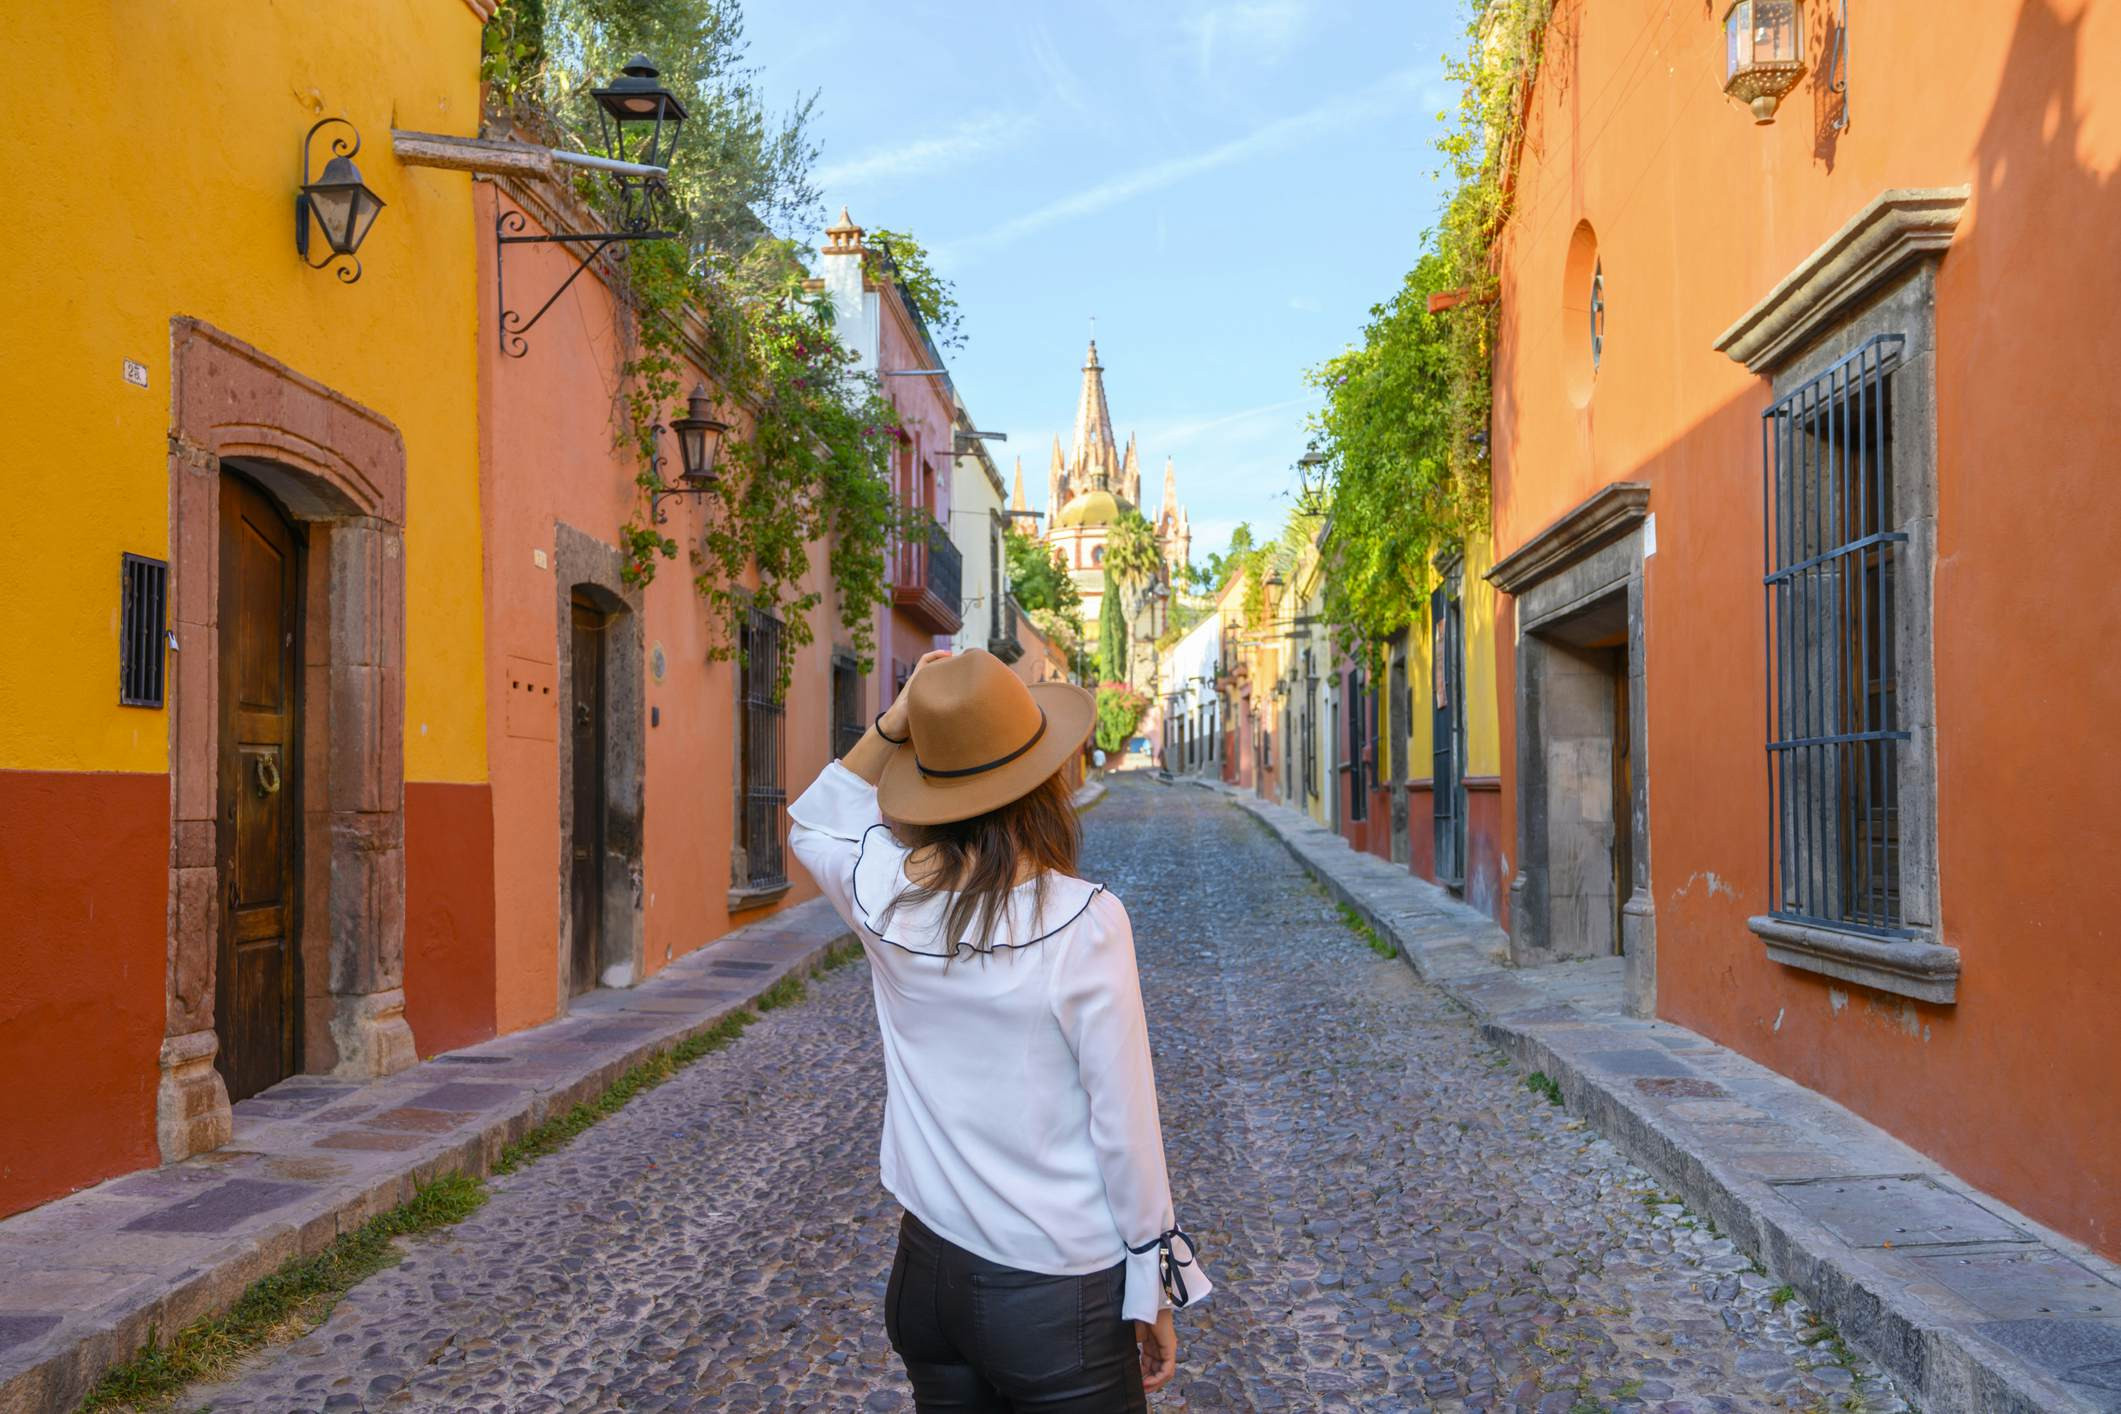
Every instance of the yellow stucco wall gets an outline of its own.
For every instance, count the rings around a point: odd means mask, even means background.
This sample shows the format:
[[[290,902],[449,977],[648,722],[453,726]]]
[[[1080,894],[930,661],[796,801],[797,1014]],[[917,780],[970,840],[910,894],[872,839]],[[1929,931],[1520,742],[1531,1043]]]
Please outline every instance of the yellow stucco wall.
[[[1492,546],[1485,536],[1471,536],[1465,546],[1461,595],[1466,703],[1467,775],[1491,776],[1500,774],[1500,747],[1494,633],[1497,594],[1484,577],[1493,562]],[[1409,779],[1426,780],[1433,775],[1434,625],[1425,609],[1409,627],[1409,679],[1412,692],[1412,709],[1408,745]]]
[[[385,416],[399,428],[407,450],[406,776],[423,780],[485,780],[475,346],[479,326],[469,177],[404,167],[390,155],[392,126],[469,135],[478,129],[478,20],[461,0],[230,0],[214,2],[26,0],[0,8],[0,44],[19,76],[0,93],[0,185],[10,209],[1,224],[0,419],[8,429],[9,511],[0,518],[0,555],[10,587],[0,600],[0,768],[163,772],[168,766],[168,713],[116,705],[120,552],[168,557],[171,317],[200,318]],[[356,162],[386,204],[360,254],[367,273],[351,287],[302,263],[292,244],[303,133],[322,115],[349,117],[364,141]],[[123,379],[126,359],[146,366],[145,390]]]
[[[1465,547],[1461,597],[1465,662],[1467,774],[1471,776],[1499,776],[1501,767],[1495,645],[1497,593],[1484,577],[1494,561],[1492,546],[1486,536],[1470,536]]]

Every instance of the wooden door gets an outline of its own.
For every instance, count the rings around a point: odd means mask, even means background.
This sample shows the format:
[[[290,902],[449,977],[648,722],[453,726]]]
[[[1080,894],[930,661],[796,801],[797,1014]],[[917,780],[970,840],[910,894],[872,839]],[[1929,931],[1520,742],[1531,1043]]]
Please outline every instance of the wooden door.
[[[572,723],[570,910],[571,994],[578,995],[596,987],[600,948],[603,895],[606,708],[604,693],[604,615],[578,599],[572,603],[571,645]]]
[[[221,910],[215,1011],[220,1047],[217,1063],[232,1101],[248,1097],[293,1073],[298,1068],[297,1037],[299,882],[295,830],[300,811],[299,721],[301,540],[270,498],[246,481],[229,475],[222,480],[220,506],[218,855]]]

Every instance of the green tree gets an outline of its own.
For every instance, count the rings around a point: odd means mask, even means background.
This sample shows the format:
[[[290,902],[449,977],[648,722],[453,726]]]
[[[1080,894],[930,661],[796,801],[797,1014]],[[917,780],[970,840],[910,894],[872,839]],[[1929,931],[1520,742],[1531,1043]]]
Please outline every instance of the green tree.
[[[1010,592],[1027,611],[1050,610],[1080,620],[1080,596],[1057,550],[1014,529],[1005,534],[1005,551]]]
[[[769,114],[745,38],[741,0],[503,0],[485,31],[483,74],[494,102],[534,128],[555,127],[582,151],[603,152],[598,113],[590,92],[618,75],[634,53],[650,55],[664,83],[685,104],[688,114],[670,169],[669,183],[692,252],[744,257],[759,243],[815,223],[820,201],[810,175],[818,151],[810,133],[816,94],[800,97],[784,114]],[[584,175],[578,189],[595,201],[607,200],[608,184]]]
[[[1099,629],[1099,668],[1101,677],[1109,682],[1125,683],[1128,663],[1128,638],[1126,620],[1121,604],[1122,582],[1109,563],[1109,550],[1108,562],[1104,570]]]
[[[1096,695],[1096,723],[1094,739],[1098,747],[1110,755],[1121,750],[1132,737],[1148,706],[1148,699],[1122,682],[1108,681],[1100,686]]]
[[[1152,526],[1137,510],[1129,509],[1115,523],[1107,538],[1103,563],[1108,575],[1135,590],[1159,574],[1163,566],[1162,554]]]
[[[1241,522],[1233,532],[1226,553],[1208,552],[1206,567],[1198,574],[1204,588],[1211,592],[1219,593],[1242,567],[1245,558],[1254,548],[1252,531],[1248,522]]]
[[[1324,613],[1345,647],[1384,640],[1418,613],[1427,591],[1432,557],[1441,545],[1457,542],[1478,517],[1479,502],[1468,503],[1466,483],[1454,473],[1451,454],[1451,362],[1448,324],[1459,312],[1428,313],[1427,299],[1448,277],[1442,258],[1432,251],[1424,256],[1391,299],[1374,307],[1360,343],[1312,372],[1312,380],[1326,396],[1314,423],[1329,461],[1332,528],[1322,549],[1327,571]]]
[[[873,254],[869,263],[872,275],[884,272],[896,278],[938,346],[947,349],[962,348],[965,341],[960,310],[954,295],[954,284],[936,273],[930,253],[910,235],[886,229],[875,229],[865,234],[865,243]]]

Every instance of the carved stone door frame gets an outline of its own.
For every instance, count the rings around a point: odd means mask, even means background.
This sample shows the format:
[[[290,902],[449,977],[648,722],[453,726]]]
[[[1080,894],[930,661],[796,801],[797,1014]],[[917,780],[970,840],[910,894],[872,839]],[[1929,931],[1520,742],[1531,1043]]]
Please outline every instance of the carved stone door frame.
[[[170,434],[171,622],[179,644],[170,717],[172,841],[164,1039],[157,1093],[157,1138],[165,1163],[225,1144],[233,1128],[226,1088],[216,1070],[215,996],[219,917],[216,863],[219,527],[222,468],[241,471],[268,491],[309,536],[303,629],[301,881],[302,1051],[304,1069],[365,1078],[392,1073],[416,1061],[402,990],[404,915],[403,796],[404,544],[406,459],[402,438],[390,421],[249,345],[196,319],[172,320],[172,418]]]

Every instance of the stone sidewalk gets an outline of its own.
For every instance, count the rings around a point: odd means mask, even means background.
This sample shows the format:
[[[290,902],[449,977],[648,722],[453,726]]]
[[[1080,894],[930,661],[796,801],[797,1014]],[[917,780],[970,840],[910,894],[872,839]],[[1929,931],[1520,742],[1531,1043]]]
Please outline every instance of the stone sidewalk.
[[[1201,780],[1261,820],[1330,893],[1393,943],[1415,970],[1473,1011],[1489,1041],[1524,1066],[1556,1081],[1565,1103],[1798,1292],[1854,1346],[1877,1360],[1924,1410],[2022,1414],[2067,1410],[2121,1411],[2121,1269],[2025,1217],[1839,1105],[1683,1027],[1623,1014],[1620,958],[1521,970],[1505,966],[1506,940],[1493,921],[1387,861],[1359,852],[1300,812]]]
[[[727,934],[630,990],[601,990],[577,999],[564,1020],[434,1058],[398,1075],[364,1084],[317,1076],[296,1076],[234,1107],[235,1133],[229,1145],[179,1164],[124,1176],[0,1222],[0,1414],[70,1410],[102,1372],[132,1356],[155,1330],[165,1335],[230,1307],[247,1285],[295,1257],[310,1254],[411,1197],[417,1184],[451,1172],[487,1173],[506,1144],[551,1117],[594,1097],[637,1063],[739,1011],[783,976],[810,973],[851,934],[820,898]]]

